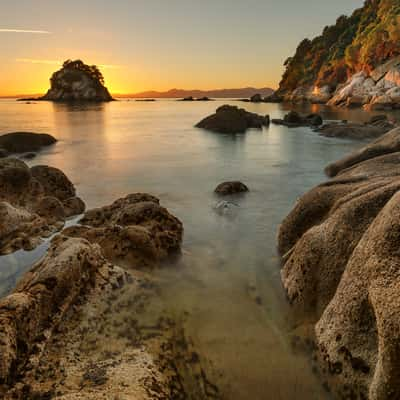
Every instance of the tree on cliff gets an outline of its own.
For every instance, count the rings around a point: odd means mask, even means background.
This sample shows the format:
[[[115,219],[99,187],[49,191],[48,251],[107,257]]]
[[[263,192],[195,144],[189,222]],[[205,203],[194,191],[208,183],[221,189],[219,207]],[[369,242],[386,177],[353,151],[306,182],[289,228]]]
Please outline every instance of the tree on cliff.
[[[280,84],[280,93],[289,92],[300,86],[308,86],[315,85],[320,86],[327,85],[334,87],[346,80],[349,75],[361,70],[370,71],[392,57],[400,55],[400,0],[366,0],[363,7],[354,11],[350,17],[343,16],[339,17],[334,25],[325,27],[321,35],[311,40],[307,39],[303,40],[298,47],[294,56],[289,58],[285,64],[286,69]]]

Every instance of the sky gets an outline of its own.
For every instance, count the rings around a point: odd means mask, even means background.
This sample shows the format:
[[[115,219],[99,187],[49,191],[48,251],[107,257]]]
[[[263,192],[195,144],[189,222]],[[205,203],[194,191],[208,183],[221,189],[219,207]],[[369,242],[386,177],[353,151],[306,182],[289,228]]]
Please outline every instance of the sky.
[[[81,58],[86,63],[99,65],[111,92],[123,94],[153,89],[162,91],[173,88],[202,89],[234,88],[251,86],[276,88],[283,72],[283,61],[293,54],[299,42],[306,37],[312,38],[321,32],[324,26],[334,23],[339,15],[348,14],[363,4],[361,0],[112,0],[0,0],[0,95],[9,95],[45,93],[49,86],[49,78],[64,60]]]

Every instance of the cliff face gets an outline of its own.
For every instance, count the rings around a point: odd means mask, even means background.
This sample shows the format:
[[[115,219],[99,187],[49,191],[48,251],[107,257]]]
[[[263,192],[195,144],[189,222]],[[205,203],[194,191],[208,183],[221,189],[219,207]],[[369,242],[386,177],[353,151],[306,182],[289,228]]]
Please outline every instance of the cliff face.
[[[365,80],[370,78],[366,84],[366,90],[358,91],[357,95],[358,99],[350,100],[348,105],[374,104],[374,95],[382,96],[389,90],[399,86],[399,80],[392,77],[400,74],[400,61],[392,63],[400,54],[400,0],[366,0],[364,6],[356,10],[350,17],[342,16],[338,18],[335,25],[325,27],[321,35],[312,40],[304,39],[299,45],[294,56],[286,60],[285,65],[286,69],[282,78],[277,94],[286,100],[309,100],[313,102],[325,102],[330,100],[338,91],[353,83],[353,76],[362,76]],[[340,100],[340,104],[345,103],[352,97],[353,93],[351,88]],[[388,73],[387,80],[391,83],[375,87]],[[393,103],[392,99],[387,97],[385,103]],[[383,71],[379,70],[386,65]]]
[[[52,86],[41,100],[58,101],[95,101],[100,102],[113,100],[108,90],[104,85],[104,79],[99,69],[95,66],[89,66],[78,60],[74,61],[66,60],[61,69],[53,74],[50,80]]]

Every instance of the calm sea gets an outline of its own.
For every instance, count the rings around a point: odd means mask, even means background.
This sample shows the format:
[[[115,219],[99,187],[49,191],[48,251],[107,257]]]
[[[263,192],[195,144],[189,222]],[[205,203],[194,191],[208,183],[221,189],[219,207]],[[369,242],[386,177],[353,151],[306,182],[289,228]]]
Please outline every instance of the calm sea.
[[[307,356],[293,350],[289,340],[294,327],[280,282],[279,263],[276,251],[276,233],[280,222],[290,210],[297,198],[310,188],[324,180],[323,167],[361,145],[354,141],[323,138],[308,128],[289,129],[273,125],[262,130],[252,130],[242,135],[221,135],[194,128],[194,124],[224,103],[240,105],[251,111],[277,118],[286,112],[284,105],[239,103],[235,101],[181,102],[166,100],[148,103],[125,100],[102,105],[72,106],[44,102],[31,104],[9,100],[0,100],[0,134],[15,131],[47,132],[58,138],[59,142],[30,161],[30,165],[45,164],[61,168],[72,181],[89,208],[107,204],[131,192],[147,192],[158,196],[166,207],[184,222],[185,232],[183,259],[178,264],[152,272],[163,282],[160,296],[166,307],[177,315],[185,315],[186,330],[201,357],[207,360],[219,374],[217,383],[228,400],[289,399],[319,400],[328,398],[313,373]],[[33,252],[0,257],[0,295],[11,289],[22,272],[41,256],[45,248],[46,243]],[[235,200],[229,211],[221,215],[214,208],[218,201],[212,193],[216,185],[224,180],[242,180],[252,190],[245,196]],[[366,120],[370,116],[360,111],[334,111],[314,106],[312,111],[320,111],[327,119]]]

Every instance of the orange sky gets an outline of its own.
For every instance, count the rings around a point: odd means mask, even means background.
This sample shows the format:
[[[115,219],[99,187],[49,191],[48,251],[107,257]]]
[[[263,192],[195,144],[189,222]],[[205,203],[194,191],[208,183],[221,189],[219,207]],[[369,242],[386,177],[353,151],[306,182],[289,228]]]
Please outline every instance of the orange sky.
[[[129,0],[20,0],[2,2],[0,20],[0,96],[43,93],[48,89],[50,76],[65,59],[81,59],[86,63],[100,65],[108,87],[112,93],[132,93],[147,90],[167,90],[172,88],[201,89],[233,88],[250,86],[257,87],[277,87],[282,73],[284,60],[293,53],[299,41],[306,37],[312,37],[319,33],[325,25],[333,23],[339,14],[348,13],[362,4],[362,0],[306,0],[295,2],[291,0],[249,0],[245,2],[238,0]]]

